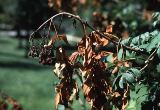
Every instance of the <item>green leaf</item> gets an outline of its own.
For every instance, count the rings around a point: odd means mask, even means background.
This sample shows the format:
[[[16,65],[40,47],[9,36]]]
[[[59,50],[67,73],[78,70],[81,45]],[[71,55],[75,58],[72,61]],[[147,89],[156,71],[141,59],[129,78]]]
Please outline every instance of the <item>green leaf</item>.
[[[117,90],[117,85],[119,85],[119,81],[122,76],[120,73],[115,79],[114,78],[113,85],[112,86],[113,90]]]
[[[159,42],[160,42],[160,33],[158,34],[152,39],[147,48],[146,48],[149,53],[152,49],[157,47]]]
[[[119,86],[122,90],[124,88],[124,84],[125,80],[122,76],[119,81]]]
[[[127,49],[126,52],[126,56],[128,56],[128,57],[132,55],[130,53]]]
[[[131,59],[135,58],[135,52],[129,52],[127,49],[126,51],[126,55],[125,60]]]
[[[128,67],[122,66],[119,68],[119,73],[125,73],[128,69]]]
[[[158,44],[160,41],[160,32],[157,30],[154,31],[149,33],[150,32],[147,32],[136,37],[125,40],[120,43],[125,44],[131,46],[133,48],[141,50],[146,50],[147,52],[151,52],[152,50],[152,49],[156,48]]]
[[[108,62],[111,62],[112,57],[113,59],[113,54],[109,54],[111,55],[108,55],[106,59],[107,59]]]
[[[155,21],[156,21],[160,20],[160,12],[154,12],[152,16]]]
[[[139,79],[141,77],[141,73],[138,69],[134,68],[132,68],[128,69],[124,74],[123,72],[122,76],[127,82],[131,83],[135,83],[137,79]]]
[[[135,62],[140,65],[146,64],[145,63],[145,59],[146,61],[147,56],[143,56],[145,55],[141,56],[137,56]]]
[[[126,82],[132,83],[136,81],[134,77],[131,73],[123,73],[122,77],[128,81]]]
[[[132,39],[132,43],[131,46],[133,47],[134,46],[138,46],[139,48],[147,50],[147,52],[150,52],[152,49],[157,47],[157,46],[160,41],[160,35],[159,31],[156,30],[150,33],[147,33],[149,32],[139,35],[141,36],[135,37],[136,38]]]
[[[121,41],[121,44],[129,46],[130,44],[131,38],[130,37],[127,39],[125,39]]]
[[[117,66],[113,63],[109,62],[107,62],[108,66],[108,68],[111,68]]]
[[[141,71],[135,68],[131,68],[127,71],[134,75],[134,77],[139,78],[140,78],[142,73],[140,72]]]
[[[160,48],[158,48],[157,53],[157,54],[160,60]]]
[[[157,72],[159,72],[160,74],[160,62],[158,66],[157,64]]]
[[[118,53],[118,60],[122,60],[123,54],[123,49],[121,48]]]

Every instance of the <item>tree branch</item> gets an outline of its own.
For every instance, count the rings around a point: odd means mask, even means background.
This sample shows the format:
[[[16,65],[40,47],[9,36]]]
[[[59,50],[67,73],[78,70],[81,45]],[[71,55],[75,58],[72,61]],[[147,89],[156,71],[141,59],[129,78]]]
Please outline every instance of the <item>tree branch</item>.
[[[102,37],[105,38],[113,43],[113,44],[118,45],[119,45],[119,38],[116,36],[112,34],[106,33],[104,34],[98,31],[86,22],[86,24],[89,28],[93,30]],[[145,54],[149,54],[147,52],[139,50],[140,49],[135,49],[131,47],[124,45],[120,43],[121,46],[126,49],[129,50],[141,53]],[[116,39],[116,41],[114,40],[112,39]]]
[[[53,16],[47,20],[40,26],[39,26],[37,30],[31,34],[31,36],[36,32],[40,30],[44,25],[45,27],[45,23],[46,24],[50,21],[52,20],[52,22],[54,18],[55,19],[57,17],[62,15],[62,16],[66,15],[67,17],[74,18],[80,22],[83,28],[84,33],[86,34],[86,28],[85,24],[81,18],[77,15],[74,15],[70,13],[64,12],[60,12],[62,13],[59,13]]]
[[[112,34],[106,33],[104,34],[100,32],[90,25],[85,21],[80,18],[79,16],[69,13],[65,12],[61,12],[61,13],[55,15],[50,18],[46,21],[40,26],[39,27],[35,32],[39,31],[44,25],[45,27],[45,24],[57,17],[60,16],[64,16],[65,15],[70,18],[73,18],[79,21],[81,24],[83,28],[84,36],[86,36],[87,35],[86,30],[86,26],[97,33],[97,34],[106,39],[112,42],[113,44],[118,45],[119,45],[118,41],[119,43],[119,38],[116,36]],[[128,50],[129,50],[145,54],[149,54],[147,52],[139,50],[140,49],[135,49],[131,47],[121,44],[119,44],[123,46],[122,47]],[[32,36],[34,33],[34,32],[30,35]]]
[[[146,64],[143,68],[142,67],[140,71],[142,72],[143,70],[147,68],[150,62],[153,61],[154,58],[158,49],[160,46],[159,44],[158,46],[150,55],[146,61],[145,62]]]

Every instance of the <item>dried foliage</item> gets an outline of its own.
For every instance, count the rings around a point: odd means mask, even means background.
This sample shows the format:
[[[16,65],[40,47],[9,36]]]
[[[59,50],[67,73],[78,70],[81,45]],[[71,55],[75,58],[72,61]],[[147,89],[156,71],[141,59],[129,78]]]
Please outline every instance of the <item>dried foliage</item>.
[[[0,110],[23,110],[23,109],[20,103],[19,103],[14,99],[10,97],[3,93],[0,93],[1,97],[0,98]],[[11,105],[11,109],[10,107]]]
[[[143,34],[137,37],[126,39],[121,41],[121,39],[113,34],[112,27],[111,25],[106,26],[106,31],[101,31],[97,30],[84,21],[78,16],[69,13],[63,12],[54,16],[49,19],[39,27],[36,31],[40,33],[44,27],[48,26],[50,30],[51,25],[47,24],[53,24],[55,28],[55,35],[51,38],[47,45],[46,42],[40,43],[42,44],[33,45],[33,40],[36,40],[33,32],[30,39],[32,45],[31,46],[30,55],[33,57],[39,57],[41,64],[45,64],[54,65],[54,73],[60,80],[59,84],[57,84],[55,90],[57,94],[55,100],[56,109],[58,109],[58,104],[61,104],[69,108],[76,95],[76,99],[79,99],[79,92],[81,89],[83,93],[86,100],[90,105],[92,110],[106,110],[111,109],[113,105],[119,110],[125,110],[129,102],[130,96],[130,91],[136,84],[141,83],[145,84],[154,85],[149,79],[151,77],[158,82],[156,86],[149,88],[151,92],[153,90],[155,94],[149,94],[148,100],[151,101],[151,97],[156,97],[152,99],[152,103],[160,104],[160,100],[156,96],[159,96],[159,83],[158,78],[154,76],[160,70],[155,66],[159,64],[160,58],[160,50],[159,46],[160,38],[159,30],[156,29],[152,32]],[[53,22],[55,18],[59,16],[63,16],[79,21],[82,25],[84,34],[80,42],[77,43],[77,51],[74,52],[68,57],[63,47],[61,46],[56,47],[54,43],[63,40],[68,46],[67,35],[59,35],[56,30],[57,30]],[[74,78],[75,75],[80,78],[81,82],[81,86],[78,86],[77,82]],[[56,5],[61,7],[61,1],[56,0]],[[87,34],[87,28],[93,30],[91,33]],[[73,70],[78,69],[78,73]],[[151,62],[154,62],[155,65],[152,65]],[[146,101],[144,105],[150,102]],[[51,54],[53,50],[55,54]],[[154,87],[158,87],[155,91]],[[144,56],[147,59],[143,59]],[[152,74],[148,73],[152,71]],[[146,106],[142,106],[142,108]],[[155,22],[158,23],[159,21]]]

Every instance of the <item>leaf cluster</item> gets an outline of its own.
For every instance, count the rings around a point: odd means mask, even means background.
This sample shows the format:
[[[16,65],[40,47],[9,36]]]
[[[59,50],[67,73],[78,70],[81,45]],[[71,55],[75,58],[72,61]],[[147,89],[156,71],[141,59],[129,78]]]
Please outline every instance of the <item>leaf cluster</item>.
[[[76,99],[80,99],[79,95],[79,91],[82,91],[84,96],[86,100],[90,105],[92,110],[99,109],[103,110],[110,109],[114,106],[119,110],[124,110],[126,109],[130,99],[130,92],[139,82],[145,85],[149,85],[147,90],[149,90],[147,100],[142,102],[142,109],[148,106],[152,108],[159,108],[160,99],[158,98],[159,94],[159,75],[160,47],[160,34],[157,28],[151,32],[147,32],[138,36],[129,38],[121,41],[119,38],[112,33],[112,27],[106,29],[106,31],[100,31],[95,29],[87,23],[83,21],[80,17],[65,12],[56,15],[52,17],[44,23],[35,31],[41,33],[41,28],[44,28],[44,26],[48,26],[48,32],[45,37],[41,39],[46,38],[50,35],[50,31],[51,27],[54,27],[55,35],[47,42],[43,42],[37,50],[36,46],[38,45],[33,44],[34,34],[32,34],[31,39],[31,45],[32,43],[30,54],[33,57],[39,57],[41,64],[48,64],[54,66],[54,70],[55,75],[59,78],[60,82],[56,86],[55,90],[57,94],[55,98],[56,109],[58,109],[58,104],[61,104],[70,109],[75,95]],[[76,20],[80,21],[82,25],[84,34],[81,40],[77,44],[77,50],[70,55],[67,55],[64,48],[61,46],[56,47],[55,42],[58,42],[62,40],[67,44],[65,45],[69,45],[66,34],[58,34],[57,29],[53,22],[54,17],[65,15],[70,18]],[[90,28],[92,30],[89,34],[86,28]],[[80,79],[80,86],[75,77],[76,77]],[[54,49],[50,48],[54,47]],[[152,100],[152,104],[150,103]]]

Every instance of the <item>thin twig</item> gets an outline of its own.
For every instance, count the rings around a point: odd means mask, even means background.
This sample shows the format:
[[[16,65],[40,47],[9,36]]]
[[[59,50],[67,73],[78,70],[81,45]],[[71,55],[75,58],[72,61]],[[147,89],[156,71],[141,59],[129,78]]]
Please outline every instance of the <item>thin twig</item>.
[[[159,47],[160,47],[160,44],[150,55],[145,62],[147,64],[142,68],[141,68],[140,72],[141,70],[141,72],[148,67],[149,63],[153,60]]]
[[[112,34],[106,33],[104,34],[100,32],[86,22],[87,21],[82,20],[79,16],[71,14],[72,13],[62,12],[60,13],[55,15],[50,18],[41,25],[35,32],[39,31],[44,25],[45,27],[45,24],[49,22],[49,21],[54,19],[55,18],[59,16],[64,16],[65,15],[70,18],[73,18],[79,21],[81,24],[83,28],[84,36],[88,35],[87,34],[86,30],[86,26],[97,33],[97,34],[106,39],[112,42],[113,44],[118,45],[119,43],[118,44],[119,38],[118,37]],[[145,54],[149,54],[147,52],[139,50],[140,49],[136,49],[125,45],[121,44],[124,49],[125,47],[125,49],[141,53]],[[33,33],[34,35],[34,31],[31,35],[31,37]]]
[[[89,28],[93,30],[102,37],[105,38],[113,43],[113,44],[118,45],[119,45],[119,41],[118,43],[119,40],[120,39],[116,36],[112,34],[106,33],[104,34],[98,31],[86,22],[86,24]],[[145,54],[149,54],[147,52],[139,50],[140,49],[136,49],[125,45],[121,44],[124,49],[125,47],[125,49],[137,52]],[[114,40],[112,39],[116,39],[116,41]]]
[[[58,32],[54,23],[53,21],[53,25],[56,36],[58,39]]]
[[[47,34],[47,38],[48,38],[50,33],[52,22],[52,21],[51,19],[49,26],[48,33]]]
[[[40,26],[38,28],[35,32],[39,31],[44,25],[45,27],[45,24],[49,22],[51,20],[55,19],[57,17],[63,15],[61,16],[67,15],[67,17],[69,17],[77,19],[79,21],[80,21],[81,24],[83,28],[83,30],[86,36],[86,28],[85,24],[81,18],[77,15],[74,15],[70,13],[64,12],[62,12],[53,16],[47,20]],[[31,34],[31,37],[34,33],[34,32]]]

